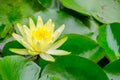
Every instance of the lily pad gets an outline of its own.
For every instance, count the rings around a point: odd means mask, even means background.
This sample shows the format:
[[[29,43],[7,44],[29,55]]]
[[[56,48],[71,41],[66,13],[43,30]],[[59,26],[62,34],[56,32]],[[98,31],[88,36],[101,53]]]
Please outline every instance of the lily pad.
[[[51,9],[58,9],[59,11],[60,7],[60,1],[58,0],[39,0],[40,3],[43,7]]]
[[[89,38],[78,34],[69,34],[65,36],[69,37],[68,38],[67,41],[59,48],[70,52],[72,53],[70,54],[81,56],[87,58],[96,62],[97,62],[104,57],[104,51],[96,42]]]
[[[57,59],[55,63],[51,63],[49,64],[43,69],[40,80],[91,80],[89,79],[94,80],[109,80],[108,78],[102,69],[94,63],[84,58],[77,56],[63,56],[65,57],[61,57]],[[89,66],[90,68],[90,69],[88,68]]]
[[[30,61],[29,61],[26,59],[20,56],[9,56],[2,58],[0,61],[0,75],[2,79],[3,80],[38,80],[40,71],[40,67],[35,64],[34,62]]]
[[[71,1],[67,0],[60,0],[64,6],[68,8],[76,11],[85,15],[92,16],[98,20],[103,23],[107,23],[120,22],[120,17],[119,13],[120,15],[120,9],[119,11],[120,7],[120,1],[118,0],[69,0]]]
[[[100,27],[98,39],[99,44],[104,48],[107,53],[108,54],[106,54],[109,60],[112,61],[119,59],[120,55],[119,57],[120,53],[119,55],[120,51],[120,48],[119,50],[120,46],[119,47],[120,43],[120,37],[119,33],[120,29],[120,24],[118,23],[114,23],[112,24],[104,25],[101,27]]]

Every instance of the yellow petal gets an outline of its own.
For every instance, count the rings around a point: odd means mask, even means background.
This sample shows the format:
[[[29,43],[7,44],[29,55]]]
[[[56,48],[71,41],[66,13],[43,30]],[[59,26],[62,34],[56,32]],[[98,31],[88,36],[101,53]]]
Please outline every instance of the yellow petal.
[[[46,53],[53,55],[58,55],[59,56],[63,55],[67,55],[71,53],[72,52],[68,52],[63,50],[50,50]]]
[[[51,49],[54,50],[60,47],[67,39],[67,37],[65,37],[61,39],[56,42],[51,46],[50,51]]]
[[[37,41],[36,43],[36,47],[40,52],[42,48],[42,45],[45,43],[42,41]]]
[[[33,50],[32,46],[22,39],[18,41],[27,49],[32,50]]]
[[[24,33],[26,34],[23,35],[24,39],[28,40],[27,39],[29,38],[30,39],[31,34],[30,33],[30,29],[25,25],[23,25]]]
[[[65,27],[65,25],[63,25],[57,29],[53,34],[53,42],[56,41],[61,34]]]
[[[45,52],[51,47],[52,43],[48,43],[50,44],[46,44],[48,45],[46,46],[42,49],[40,49],[44,52]]]
[[[12,52],[22,55],[27,55],[28,53],[27,49],[22,49],[10,48],[9,50]]]
[[[17,26],[19,30],[23,37],[25,34],[25,32],[23,26],[21,24],[17,23]]]
[[[43,22],[41,16],[38,16],[37,27],[42,27],[43,26]]]
[[[23,26],[25,33],[23,36],[25,41],[31,45],[32,45],[31,33],[29,28],[25,25],[23,25]]]
[[[40,54],[37,52],[33,52],[35,51],[28,50],[28,53],[33,56]]]
[[[30,17],[29,20],[29,25],[31,30],[35,29],[35,25],[32,19]]]
[[[49,28],[50,28],[52,24],[52,20],[50,19],[49,19],[44,26],[44,28],[48,29]]]
[[[15,33],[13,33],[12,36],[21,44],[26,48],[32,50],[32,48],[30,44],[28,44],[25,40],[24,42],[24,38],[21,36]]]
[[[23,36],[25,36],[29,34],[30,34],[30,29],[25,25],[23,25],[23,29],[24,29],[26,35]]]
[[[54,62],[55,60],[51,55],[43,53],[41,53],[40,56],[41,58],[47,61],[49,61]]]
[[[15,33],[12,34],[12,35],[19,43],[22,38],[23,40],[23,37]]]
[[[55,25],[52,21],[49,31],[50,29],[50,33],[53,34],[54,29]]]

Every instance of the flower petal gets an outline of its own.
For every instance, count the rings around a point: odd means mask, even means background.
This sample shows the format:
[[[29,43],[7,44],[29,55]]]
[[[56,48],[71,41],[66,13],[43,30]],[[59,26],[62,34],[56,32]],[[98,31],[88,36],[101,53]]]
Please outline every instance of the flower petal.
[[[40,56],[41,58],[47,61],[49,61],[54,62],[55,60],[51,55],[43,53],[41,53]]]
[[[40,54],[37,52],[33,52],[35,51],[28,50],[28,53],[33,56]]]
[[[26,48],[30,50],[33,50],[32,46],[22,39],[18,41]]]
[[[26,48],[31,50],[34,49],[30,46],[31,45],[27,43],[27,42],[23,40],[24,38],[19,35],[15,33],[13,33],[12,36],[20,43]]]
[[[31,36],[32,38],[30,30],[26,25],[23,25],[24,30],[25,32],[24,36],[23,36],[25,41],[31,45],[32,45],[32,41]]]
[[[50,33],[50,34],[54,34],[53,33],[55,26],[55,25],[52,21],[50,28],[49,27]]]
[[[23,25],[24,31],[24,36],[23,34],[24,39],[28,41],[29,38],[30,40],[31,34],[30,29],[25,25]]]
[[[56,41],[61,34],[65,27],[65,25],[63,25],[57,29],[53,34],[53,41],[52,39],[53,42]]]
[[[22,55],[28,55],[28,50],[26,49],[22,49],[10,48],[9,50],[12,52]]]
[[[49,28],[50,28],[52,24],[52,20],[50,19],[49,19],[44,26],[44,28],[48,29]]]
[[[35,25],[32,19],[30,17],[29,20],[29,25],[31,30],[35,29]]]
[[[63,55],[67,55],[71,53],[71,52],[66,51],[62,50],[50,50],[46,53],[53,55],[61,55],[59,56]]]
[[[24,38],[19,35],[15,33],[13,33],[12,36],[20,43],[25,47],[26,47],[26,48],[31,50],[32,48],[28,43],[23,40],[23,39]]]
[[[65,37],[59,40],[51,46],[50,51],[51,49],[54,50],[60,47],[67,39],[67,37]]]
[[[24,29],[26,35],[23,35],[26,36],[27,35],[28,37],[30,33],[30,29],[25,25],[23,25],[23,29]]]
[[[23,40],[23,37],[15,33],[12,34],[12,35],[19,43],[22,38]]]
[[[23,26],[21,24],[17,23],[17,26],[19,30],[23,37],[25,34],[25,32]]]
[[[43,22],[41,16],[38,16],[37,25],[37,27],[42,27],[43,26]]]

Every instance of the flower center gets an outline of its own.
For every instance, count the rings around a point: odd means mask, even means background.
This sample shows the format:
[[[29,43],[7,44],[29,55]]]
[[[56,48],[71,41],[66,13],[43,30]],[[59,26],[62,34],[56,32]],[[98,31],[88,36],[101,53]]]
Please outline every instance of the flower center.
[[[49,30],[45,28],[39,28],[41,27],[37,28],[34,30],[32,32],[33,37],[37,40],[42,40],[47,38],[50,37],[50,31]]]

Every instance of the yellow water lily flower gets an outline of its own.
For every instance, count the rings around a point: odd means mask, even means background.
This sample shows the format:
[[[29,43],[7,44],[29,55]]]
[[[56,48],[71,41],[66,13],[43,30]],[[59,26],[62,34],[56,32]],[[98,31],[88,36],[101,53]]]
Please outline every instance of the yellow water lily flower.
[[[56,41],[64,29],[65,25],[63,25],[56,30],[54,32],[54,28],[55,26],[51,19],[49,19],[44,25],[43,22],[40,16],[38,16],[38,20],[36,26],[34,23],[32,19],[30,17],[29,22],[29,27],[25,26],[27,25],[22,25],[18,23],[17,25],[19,30],[21,34],[21,35],[14,33],[12,35],[15,39],[25,47],[25,49],[21,49],[11,48],[10,51],[23,55],[31,55],[33,56],[38,55],[43,59],[49,61],[55,61],[55,59],[50,55],[67,55],[71,53],[63,50],[58,50],[57,48],[61,46],[67,39],[67,37],[65,37],[60,40]]]

